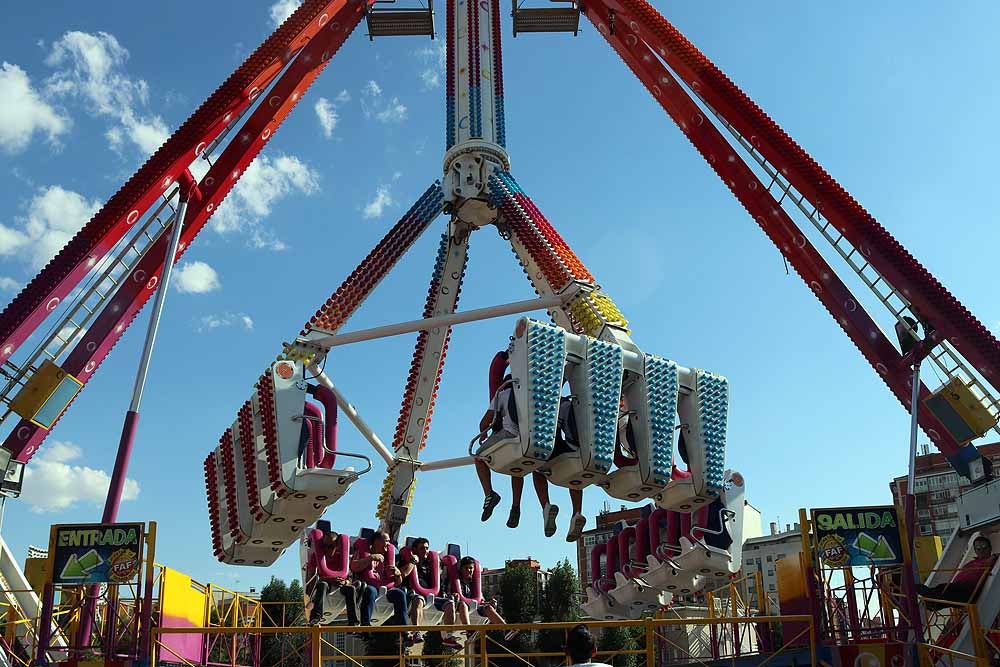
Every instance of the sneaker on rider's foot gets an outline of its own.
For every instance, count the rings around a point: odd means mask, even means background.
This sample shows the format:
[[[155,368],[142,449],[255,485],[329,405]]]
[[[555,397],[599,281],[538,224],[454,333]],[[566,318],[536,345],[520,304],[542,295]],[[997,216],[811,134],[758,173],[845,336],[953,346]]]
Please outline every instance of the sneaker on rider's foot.
[[[520,630],[510,630],[505,633],[504,637],[505,641],[510,641],[519,634]]]
[[[511,507],[506,525],[509,528],[515,528],[519,525],[520,513],[520,507]]]
[[[578,541],[586,523],[586,517],[576,512],[571,518],[569,531],[566,537],[567,542],[574,542]]]
[[[550,537],[554,535],[557,529],[556,520],[559,510],[557,505],[549,503],[545,505],[543,510],[544,526],[544,533],[546,537]]]
[[[449,635],[442,638],[441,642],[444,647],[451,649],[461,649],[461,644],[453,635]]]
[[[491,517],[494,509],[501,502],[501,496],[494,491],[485,497],[483,505],[483,509],[481,517],[481,521],[485,522]]]

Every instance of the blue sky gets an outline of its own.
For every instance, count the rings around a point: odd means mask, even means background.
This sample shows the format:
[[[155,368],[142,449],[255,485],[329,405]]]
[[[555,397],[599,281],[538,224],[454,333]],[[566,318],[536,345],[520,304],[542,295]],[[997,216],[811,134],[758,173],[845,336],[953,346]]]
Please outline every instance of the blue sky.
[[[794,522],[797,508],[889,502],[888,481],[905,470],[909,417],[796,275],[785,276],[782,258],[649,95],[586,22],[580,35],[524,35],[512,40],[507,16],[504,31],[508,147],[517,178],[631,321],[635,342],[648,351],[725,374],[732,381],[728,465],[745,473],[749,498],[769,521]],[[270,573],[219,565],[211,556],[201,463],[267,363],[440,172],[444,138],[441,39],[396,38],[370,42],[359,28],[269,144],[248,183],[185,256],[168,302],[144,401],[122,520],[157,520],[160,527],[158,559],[201,580],[241,588],[263,584]],[[960,13],[937,3],[825,6],[814,2],[656,3],[659,9],[806,148],[978,317],[996,331],[1000,315],[992,279],[1000,206],[994,196],[999,94],[993,84],[1000,48],[993,33],[1000,7],[990,2],[965,2]],[[164,133],[178,126],[272,29],[271,3],[195,3],[179,0],[153,13],[140,3],[114,3],[85,15],[69,2],[15,3],[0,30],[0,300],[6,300],[143,161]],[[28,544],[44,545],[47,523],[97,521],[126,406],[147,320],[143,314],[107,360],[33,462],[24,500],[8,503],[2,533],[21,558]],[[548,564],[574,552],[559,536],[547,541],[529,489],[519,530],[503,528],[509,488],[492,524],[479,524],[480,492],[471,468],[421,476],[406,534],[460,543],[490,566],[530,554]],[[454,335],[425,459],[459,456],[472,436],[487,401],[486,367],[513,327],[514,318],[462,326]],[[391,440],[414,337],[406,336],[340,348],[329,357],[328,373],[385,440]],[[345,329],[349,330],[419,317],[443,218],[414,247]],[[508,248],[491,229],[473,235],[462,310],[533,296]],[[326,514],[341,531],[371,525],[382,472],[377,468]],[[371,453],[363,439],[345,421],[340,448]],[[287,578],[298,575],[297,555],[291,551],[269,571]],[[590,516],[608,499],[594,490],[584,498]],[[564,530],[570,509],[564,490],[555,490]]]

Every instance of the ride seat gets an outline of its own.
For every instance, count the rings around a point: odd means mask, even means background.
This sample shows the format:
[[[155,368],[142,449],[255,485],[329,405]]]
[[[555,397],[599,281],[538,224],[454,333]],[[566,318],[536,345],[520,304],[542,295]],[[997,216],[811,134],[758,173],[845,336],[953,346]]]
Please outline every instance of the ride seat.
[[[395,583],[392,577],[387,574],[381,577],[377,576],[372,568],[368,568],[358,576],[363,582],[374,587],[377,591],[372,618],[373,625],[378,625],[391,618],[395,610],[392,604],[387,598],[387,592],[395,587]],[[375,530],[368,528],[363,528],[360,532],[360,536],[354,540],[354,554],[351,559],[361,559],[370,555],[370,546]],[[384,572],[388,572],[396,564],[396,547],[389,542],[386,546],[386,555]]]
[[[690,528],[691,516],[659,508],[650,514],[647,526],[648,532],[648,552],[645,557],[647,569],[643,579],[653,587],[673,593],[686,595],[701,589],[705,581],[699,572],[687,569],[673,559],[681,553],[680,534]],[[666,533],[664,540],[663,529]]]
[[[569,488],[582,488],[591,484],[605,484],[614,462],[618,412],[621,399],[622,381],[624,370],[624,352],[622,346],[583,336],[566,334],[568,368],[565,376],[569,381],[571,394],[565,408],[561,410],[560,421],[566,442],[574,451],[557,457],[545,466],[552,483]]]
[[[343,533],[338,534],[339,548],[339,557],[336,562],[331,562],[323,551],[321,542],[325,529],[330,530],[329,521],[319,520],[314,528],[304,532],[300,540],[300,563],[303,575],[306,618],[309,618],[313,603],[314,586],[318,585],[321,579],[350,578],[350,537]],[[340,592],[339,587],[331,586],[326,595],[323,607],[324,613],[320,623],[325,624],[333,623],[346,609],[346,600]]]
[[[673,453],[673,442],[679,396],[679,371],[675,362],[650,354],[635,358],[630,357],[626,366],[623,396],[627,408],[625,434],[618,429],[618,435],[627,438],[624,443],[619,442],[618,451],[624,447],[633,453],[634,457],[618,456],[619,467],[608,476],[607,493],[613,497],[633,502],[655,497],[665,489],[671,480]]]
[[[424,600],[423,616],[425,625],[438,625],[443,619],[443,612],[438,611],[434,605],[435,599],[440,595],[441,569],[441,554],[428,550],[427,557],[430,562],[432,577],[431,585],[427,588],[421,585],[415,568],[410,572],[405,581],[408,588],[416,595],[421,596]],[[412,543],[415,538],[409,537],[405,541],[406,546],[399,550],[399,561],[404,564],[410,561]]]
[[[684,511],[689,511],[698,506],[712,502],[719,494],[724,484],[727,419],[729,394],[727,378],[701,369],[694,369],[689,393],[680,395],[677,409],[685,435],[690,477],[672,481],[657,498],[657,506]]]
[[[558,408],[567,354],[565,334],[561,329],[522,317],[517,324],[509,358],[512,378],[510,382],[515,405],[512,415],[517,417],[518,437],[491,443],[478,453],[493,471],[513,476],[523,476],[541,467],[553,452],[558,424]]]
[[[479,454],[494,471],[521,477],[533,470],[540,470],[554,484],[570,488],[582,488],[605,480],[613,462],[615,427],[620,394],[623,352],[620,346],[568,333],[558,327],[523,317],[517,324],[509,355],[512,379],[510,383],[516,406],[510,413],[518,415],[518,437],[489,444]],[[568,418],[560,419],[561,393],[565,378],[569,380],[572,393],[572,403]],[[575,449],[552,459],[561,426],[566,430]]]
[[[740,570],[742,558],[741,542],[737,543],[735,537],[742,539],[742,528],[744,497],[742,483],[738,486],[730,485],[733,490],[731,497],[722,496],[719,500],[697,512],[695,524],[690,530],[687,536],[680,536],[681,553],[672,560],[686,569],[696,570],[699,574],[710,574],[716,577],[725,577]]]
[[[460,583],[459,564],[461,557],[460,549],[457,545],[449,544],[447,554],[441,559],[449,584],[449,591],[458,592],[460,603],[465,604],[468,609],[470,624],[482,624],[487,622],[486,617],[479,615],[478,610],[482,603],[481,566],[479,560],[474,558],[474,567],[472,589],[472,596],[465,596],[462,592]]]
[[[260,378],[251,397],[239,410],[235,422],[224,432],[214,455],[205,460],[206,487],[213,530],[213,546],[217,557],[225,563],[264,566],[272,564],[285,549],[298,539],[303,529],[317,520],[328,506],[343,496],[356,479],[371,468],[370,460],[366,456],[336,451],[337,404],[334,394],[323,386],[311,390],[304,381],[302,363],[278,360]],[[341,456],[363,459],[368,465],[359,472],[351,467],[339,469],[333,467]],[[314,394],[323,406],[325,416],[316,405],[306,400],[307,391]]]

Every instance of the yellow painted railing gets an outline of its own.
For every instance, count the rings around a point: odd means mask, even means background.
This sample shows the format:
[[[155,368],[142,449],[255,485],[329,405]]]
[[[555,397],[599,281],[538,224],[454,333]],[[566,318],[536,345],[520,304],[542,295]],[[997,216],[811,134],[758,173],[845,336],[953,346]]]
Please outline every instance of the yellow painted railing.
[[[282,659],[293,657],[315,667],[323,667],[332,663],[345,667],[398,666],[404,667],[418,660],[438,661],[441,665],[462,662],[467,666],[489,667],[491,661],[506,660],[506,664],[533,666],[543,657],[548,665],[560,665],[566,657],[560,652],[518,651],[515,643],[505,642],[495,636],[514,630],[524,633],[563,632],[580,622],[562,623],[384,627],[363,628],[371,635],[368,651],[360,650],[357,642],[345,640],[346,634],[359,629],[348,626],[225,628],[158,628],[153,630],[153,660],[181,662],[160,653],[164,634],[201,633],[208,635],[228,635],[235,644],[236,636],[258,638],[284,642],[290,648],[281,651]],[[598,652],[598,659],[610,663],[615,656],[632,655],[639,657],[638,664],[648,667],[663,667],[673,664],[703,663],[714,659],[735,657],[732,651],[713,651],[702,640],[722,627],[740,625],[756,628],[766,625],[790,622],[804,624],[803,630],[763,654],[757,649],[741,651],[741,655],[758,655],[762,666],[788,650],[801,650],[797,643],[806,640],[811,664],[816,664],[817,636],[811,615],[792,616],[724,617],[688,619],[678,618],[650,618],[633,621],[591,621],[583,622],[596,635],[609,628],[630,628],[635,639],[635,648]],[[459,652],[425,653],[429,633],[471,636]],[[419,631],[425,634],[424,644],[406,648],[401,640],[401,633]],[[241,664],[234,654],[230,666],[235,667]]]

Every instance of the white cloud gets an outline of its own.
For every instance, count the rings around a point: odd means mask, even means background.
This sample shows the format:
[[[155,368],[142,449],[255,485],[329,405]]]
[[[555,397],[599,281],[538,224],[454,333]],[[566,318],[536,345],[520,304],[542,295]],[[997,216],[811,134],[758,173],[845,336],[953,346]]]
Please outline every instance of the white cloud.
[[[366,119],[374,117],[377,121],[384,123],[400,122],[406,119],[408,112],[407,107],[401,103],[397,97],[393,97],[388,101],[384,100],[382,87],[375,80],[370,80],[362,87],[360,100],[363,113]]]
[[[391,101],[380,111],[376,115],[376,119],[380,122],[385,123],[396,122],[400,122],[406,119],[408,111],[406,106],[399,102],[398,98],[393,97]]]
[[[21,289],[22,285],[20,282],[12,278],[4,276],[0,276],[0,291],[15,291]]]
[[[31,269],[38,269],[45,265],[99,209],[101,203],[97,200],[88,201],[81,195],[58,186],[51,186],[39,190],[29,204],[27,217],[18,220],[21,224],[20,228],[11,227],[0,223],[0,256],[17,256],[28,260]]]
[[[35,512],[49,512],[65,509],[81,503],[99,506],[104,504],[110,484],[110,477],[105,471],[70,463],[81,458],[83,453],[80,447],[70,442],[50,441],[25,469],[23,489],[20,498]],[[138,497],[140,490],[138,482],[127,478],[123,487],[122,501],[132,501]]]
[[[424,70],[420,73],[420,78],[425,89],[433,89],[440,86],[440,73],[433,69],[429,68]]]
[[[302,0],[278,0],[270,6],[269,11],[270,17],[273,25],[277,27],[291,16],[298,7],[302,5]]]
[[[245,330],[252,331],[254,326],[254,322],[252,318],[245,313],[233,313],[228,312],[220,314],[212,314],[204,316],[199,320],[196,329],[197,333],[207,333],[217,329],[239,325]]]
[[[216,271],[207,263],[198,261],[180,263],[176,270],[176,280],[174,284],[179,292],[184,293],[202,294],[219,289],[221,285]]]
[[[46,90],[53,95],[81,97],[88,102],[92,113],[114,119],[117,125],[111,127],[106,134],[110,146],[119,152],[127,138],[147,157],[159,148],[169,135],[169,130],[162,118],[154,114],[143,114],[139,109],[149,105],[149,87],[145,80],[130,78],[123,68],[130,54],[113,35],[102,32],[94,34],[71,30],[54,43],[46,62],[58,70],[47,80]]]
[[[332,135],[338,124],[340,117],[338,112],[340,107],[350,101],[351,97],[347,90],[345,89],[340,91],[332,101],[325,97],[320,97],[314,105],[314,109],[320,123],[324,136],[329,139]]]
[[[40,97],[39,93],[34,89],[27,74],[16,65],[4,61],[0,67],[0,100],[4,100],[0,107],[0,147],[9,153],[15,153],[25,149],[36,132],[47,134],[50,143],[55,143],[58,137],[68,131],[71,125],[70,119],[56,110]]]
[[[381,217],[386,209],[394,204],[388,185],[379,185],[372,199],[364,206],[362,214],[365,219],[372,219]]]
[[[286,247],[264,224],[264,219],[269,215],[277,202],[291,194],[311,195],[319,190],[318,173],[295,156],[280,155],[273,158],[262,154],[249,165],[229,195],[219,207],[211,219],[211,226],[219,234],[241,233],[247,235],[252,247],[282,250]]]
[[[339,118],[335,105],[331,101],[324,97],[320,97],[315,103],[314,108],[320,123],[323,133],[326,138],[331,138],[334,129],[336,128]]]
[[[415,54],[426,66],[419,74],[424,90],[431,90],[439,87],[441,82],[441,74],[444,72],[446,64],[446,45],[443,41],[439,41],[436,45],[418,49]]]

